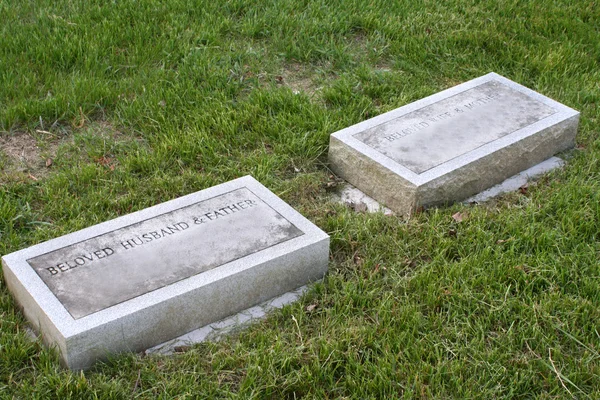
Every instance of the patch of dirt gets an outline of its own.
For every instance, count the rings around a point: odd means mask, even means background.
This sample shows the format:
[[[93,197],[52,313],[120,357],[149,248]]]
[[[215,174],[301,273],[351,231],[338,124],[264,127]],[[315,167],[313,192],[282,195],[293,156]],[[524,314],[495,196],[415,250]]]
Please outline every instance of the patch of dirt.
[[[276,77],[277,83],[288,87],[296,94],[303,92],[312,98],[321,88],[314,83],[309,70],[300,64],[287,64],[284,68],[279,76]]]
[[[0,136],[0,149],[14,162],[26,166],[41,164],[41,151],[37,144],[37,140],[27,133],[23,132],[19,132],[9,136]]]
[[[0,184],[15,181],[36,181],[46,177],[51,173],[56,160],[58,149],[67,142],[75,143],[73,139],[78,134],[90,135],[101,138],[104,142],[104,146],[133,139],[106,121],[93,121],[78,129],[69,132],[55,133],[42,130],[27,132],[18,131],[13,133],[0,132]],[[110,158],[102,157],[97,162],[105,165]],[[137,137],[132,140],[142,140]]]
[[[43,141],[26,132],[17,132],[13,134],[0,135],[0,177],[0,182],[9,180],[27,178],[36,180],[47,175],[52,164],[52,159],[58,146],[54,141]]]

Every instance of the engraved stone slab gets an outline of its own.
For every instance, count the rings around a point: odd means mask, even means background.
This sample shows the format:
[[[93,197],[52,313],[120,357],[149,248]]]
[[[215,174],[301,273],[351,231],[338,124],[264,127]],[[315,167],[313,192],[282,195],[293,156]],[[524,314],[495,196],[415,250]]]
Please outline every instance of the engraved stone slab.
[[[532,166],[573,145],[579,118],[578,112],[496,74],[491,73],[481,77],[335,133],[331,136],[329,156],[332,169],[339,175],[369,195],[398,212],[408,214],[417,207],[439,204],[463,199],[488,188],[515,174]]]
[[[76,320],[85,316],[135,297],[285,241],[303,235],[301,231],[254,194],[248,188],[244,187],[107,233],[27,260],[41,278]]]
[[[248,307],[322,277],[327,268],[329,237],[249,176],[245,177],[65,236],[3,257],[3,269],[7,284],[32,324],[41,332],[48,343],[59,346],[64,363],[72,368],[84,368],[110,353],[129,350],[139,351],[235,313]]]

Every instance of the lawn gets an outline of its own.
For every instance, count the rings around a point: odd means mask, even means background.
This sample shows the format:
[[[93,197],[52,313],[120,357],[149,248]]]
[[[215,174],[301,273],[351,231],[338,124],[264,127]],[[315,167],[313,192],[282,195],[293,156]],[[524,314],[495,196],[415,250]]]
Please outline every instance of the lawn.
[[[600,398],[600,3],[593,1],[335,1],[49,0],[0,0],[0,254],[4,254],[248,174],[253,176],[332,236],[329,274],[297,303],[273,313],[265,320],[219,343],[202,343],[174,356],[121,355],[80,374],[60,368],[57,354],[27,337],[25,320],[0,279],[0,398],[114,399],[129,398],[457,398]],[[327,152],[330,133],[494,70],[500,74],[582,112],[576,148],[562,155],[568,166],[547,175],[526,189],[483,204],[433,208],[407,218],[356,212],[330,199],[338,181],[328,169]],[[458,211],[464,216],[460,223],[451,217]]]

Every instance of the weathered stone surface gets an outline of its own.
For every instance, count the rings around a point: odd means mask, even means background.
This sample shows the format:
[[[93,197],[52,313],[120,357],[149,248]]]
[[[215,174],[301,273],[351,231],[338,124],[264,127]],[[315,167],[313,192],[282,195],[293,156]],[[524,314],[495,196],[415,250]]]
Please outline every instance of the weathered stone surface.
[[[378,202],[350,184],[346,183],[337,189],[337,192],[332,194],[332,199],[345,205],[357,212],[377,213],[381,212],[385,215],[394,215],[394,212],[388,208],[383,206]]]
[[[337,174],[367,194],[399,213],[410,214],[416,207],[434,205],[460,200],[482,191],[574,145],[579,116],[578,112],[496,74],[491,73],[377,117],[335,133],[331,136],[329,156],[331,167]]]
[[[503,194],[516,191],[529,184],[530,181],[534,180],[540,176],[554,170],[562,167],[565,165],[565,161],[558,157],[551,157],[551,158],[507,179],[499,184],[492,187],[465,200],[465,203],[478,203],[483,202]]]
[[[8,286],[35,329],[41,332],[46,342],[58,347],[65,365],[74,369],[86,368],[96,360],[114,352],[142,350],[218,320],[322,277],[327,270],[329,237],[249,176],[239,179],[49,241],[3,257],[3,272]]]
[[[37,273],[75,319],[82,317],[234,260],[304,234],[249,190],[244,187],[104,234],[27,260]]]
[[[222,320],[194,330],[174,339],[145,350],[145,354],[156,354],[169,355],[177,352],[177,348],[189,346],[207,341],[218,341],[230,334],[244,329],[253,323],[265,318],[270,311],[274,309],[278,309],[297,301],[312,285],[306,285],[299,288],[281,295],[252,307],[239,312]]]
[[[519,173],[488,189],[464,200],[464,204],[479,203],[484,202],[504,194],[517,191],[542,175],[565,166],[565,161],[558,157],[554,156],[526,170]],[[382,212],[386,215],[392,215],[393,212],[350,184],[346,183],[338,189],[337,193],[332,193],[332,199],[337,202],[344,204],[358,212],[362,212],[375,213]]]

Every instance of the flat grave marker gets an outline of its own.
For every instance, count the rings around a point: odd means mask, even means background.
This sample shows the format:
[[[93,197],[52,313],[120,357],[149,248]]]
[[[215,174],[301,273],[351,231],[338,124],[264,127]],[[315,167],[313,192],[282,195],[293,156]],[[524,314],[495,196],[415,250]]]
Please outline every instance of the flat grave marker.
[[[333,171],[364,192],[399,213],[409,214],[419,207],[446,203],[467,198],[496,184],[573,146],[580,113],[572,109],[494,73],[486,75],[334,133],[330,139],[329,160]]]
[[[58,347],[63,363],[73,369],[87,368],[96,360],[121,351],[141,351],[320,278],[325,274],[328,265],[329,237],[254,179],[247,176],[67,235],[2,257],[3,271],[7,285],[29,320],[47,343]]]

